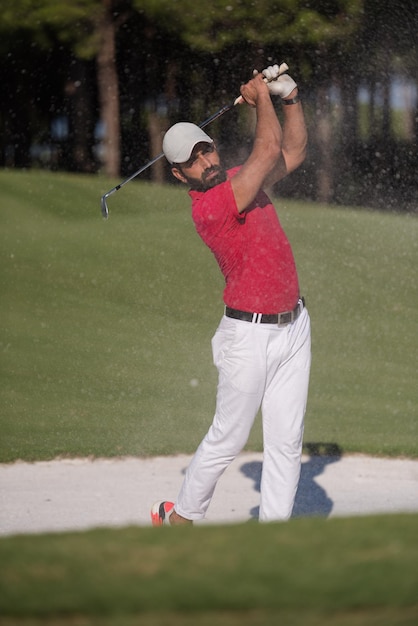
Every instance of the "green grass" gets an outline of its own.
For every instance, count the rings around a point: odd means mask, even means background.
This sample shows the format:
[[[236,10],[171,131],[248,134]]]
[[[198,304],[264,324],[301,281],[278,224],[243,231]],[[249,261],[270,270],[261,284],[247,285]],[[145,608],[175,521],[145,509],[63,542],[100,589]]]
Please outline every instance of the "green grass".
[[[332,520],[298,520],[291,523],[261,525],[247,524],[231,527],[198,527],[194,528],[102,530],[35,537],[18,537],[0,540],[0,612],[6,619],[5,624],[37,623],[48,624],[210,624],[290,624],[355,625],[414,624],[418,616],[416,589],[418,584],[416,524],[417,515]]]
[[[194,451],[212,418],[217,374],[211,362],[210,340],[222,311],[222,281],[214,260],[195,234],[185,188],[133,183],[109,199],[110,221],[100,219],[99,197],[115,183],[95,177],[29,172],[1,171],[0,176],[1,298],[0,461],[49,459],[58,456],[152,455]],[[0,538],[0,622],[2,626],[213,626],[415,626],[418,619],[416,514],[345,519],[295,519],[285,524],[244,524],[236,526],[161,529],[139,528]],[[326,451],[334,444],[345,451],[417,457],[416,414],[417,260],[417,218],[278,201],[279,214],[292,243],[313,324],[313,370],[305,440]],[[247,447],[261,450],[261,429],[258,421]]]
[[[186,188],[133,182],[109,198],[110,220],[101,220],[99,198],[114,182],[95,177],[33,172],[0,171],[1,268],[1,417],[0,461],[48,459],[58,456],[154,455],[193,451],[210,423],[214,408],[216,372],[211,359],[210,340],[222,313],[222,279],[214,259],[194,232]],[[279,214],[293,246],[313,325],[313,362],[305,441],[335,443],[346,452],[418,456],[417,418],[417,308],[418,220],[414,217],[277,200]],[[259,419],[247,447],[261,450],[261,428]]]

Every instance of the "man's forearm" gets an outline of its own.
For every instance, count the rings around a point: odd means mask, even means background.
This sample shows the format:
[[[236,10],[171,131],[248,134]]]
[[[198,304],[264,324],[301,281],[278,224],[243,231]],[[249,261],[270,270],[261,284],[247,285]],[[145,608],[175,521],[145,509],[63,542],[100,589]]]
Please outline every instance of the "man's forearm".
[[[282,151],[283,157],[286,164],[286,169],[288,173],[297,168],[304,160],[306,155],[307,141],[307,131],[301,102],[289,105],[283,105],[284,111],[284,121],[283,130]]]
[[[269,93],[265,98],[261,98],[257,103],[256,111],[257,117],[254,140],[254,145],[253,150],[267,150],[271,149],[275,151],[278,159],[279,158],[283,140],[283,132],[275,111]]]

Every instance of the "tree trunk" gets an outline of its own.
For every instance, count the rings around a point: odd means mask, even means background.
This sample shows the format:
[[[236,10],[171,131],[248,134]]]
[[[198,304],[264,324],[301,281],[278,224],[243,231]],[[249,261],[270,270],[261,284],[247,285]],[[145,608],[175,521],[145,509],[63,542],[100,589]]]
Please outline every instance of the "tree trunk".
[[[105,127],[104,150],[104,167],[106,175],[110,177],[118,177],[120,173],[120,127],[118,78],[116,69],[115,48],[115,25],[112,15],[112,0],[102,0],[103,12],[98,25],[98,30],[100,45],[97,60],[98,90],[102,121]]]
[[[161,153],[162,149],[162,140],[161,138],[164,125],[161,118],[157,112],[150,111],[148,117],[148,129],[150,141],[151,160]],[[158,183],[164,183],[164,159],[160,159],[151,167],[151,181]]]
[[[376,112],[376,84],[375,79],[374,77],[370,80],[369,89],[370,97],[369,101],[368,118],[368,140],[371,141],[375,140],[377,135]]]
[[[338,146],[343,145],[343,150],[341,156],[340,166],[344,171],[352,167],[359,135],[359,120],[357,98],[357,90],[354,81],[350,81],[348,77],[343,77],[341,84],[341,111],[338,124]]]
[[[418,139],[418,101],[416,101],[415,107],[413,110],[413,122],[412,120],[413,128],[414,138],[416,142]],[[418,82],[417,80],[416,87],[418,91]]]
[[[385,72],[382,80],[383,86],[383,101],[382,124],[382,138],[385,143],[390,141],[392,133],[391,124],[391,116],[390,93],[390,78],[389,73]]]
[[[316,111],[317,115],[316,132],[316,141],[318,152],[317,185],[317,199],[321,202],[327,203],[331,202],[333,195],[333,177],[332,158],[333,152],[332,129],[327,90],[325,86],[321,86],[318,90]]]
[[[406,141],[410,143],[414,143],[416,139],[416,133],[415,135],[416,127],[415,121],[416,115],[416,110],[414,106],[414,97],[412,92],[411,85],[404,85],[402,96],[405,107],[404,122],[404,132]]]
[[[70,73],[70,77],[66,85],[65,91],[69,102],[70,126],[71,169],[80,172],[91,173],[95,171],[95,160],[93,156],[94,136],[94,121],[92,113],[92,105],[90,96],[89,81],[89,76],[86,62],[79,59],[74,59],[71,65]]]

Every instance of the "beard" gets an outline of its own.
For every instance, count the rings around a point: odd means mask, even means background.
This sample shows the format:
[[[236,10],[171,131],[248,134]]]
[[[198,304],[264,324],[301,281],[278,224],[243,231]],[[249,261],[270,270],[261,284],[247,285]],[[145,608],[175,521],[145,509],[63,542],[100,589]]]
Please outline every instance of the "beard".
[[[210,189],[227,180],[227,174],[225,168],[219,165],[215,165],[204,171],[200,179],[198,179],[187,176],[182,172],[184,177],[186,178],[187,182],[191,189],[195,191],[204,192]]]

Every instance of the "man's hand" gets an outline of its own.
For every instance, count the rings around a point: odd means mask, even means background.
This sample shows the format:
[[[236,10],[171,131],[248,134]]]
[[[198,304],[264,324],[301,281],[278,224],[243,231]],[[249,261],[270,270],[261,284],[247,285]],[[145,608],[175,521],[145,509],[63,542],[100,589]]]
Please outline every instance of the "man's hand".
[[[293,79],[287,74],[280,74],[280,67],[277,65],[269,66],[262,71],[262,74],[265,78],[271,95],[279,96],[283,99],[288,97],[293,92],[297,85]]]
[[[269,94],[269,91],[265,82],[261,74],[256,74],[252,79],[245,84],[241,86],[240,92],[242,97],[246,103],[255,108],[260,97],[264,94]]]

